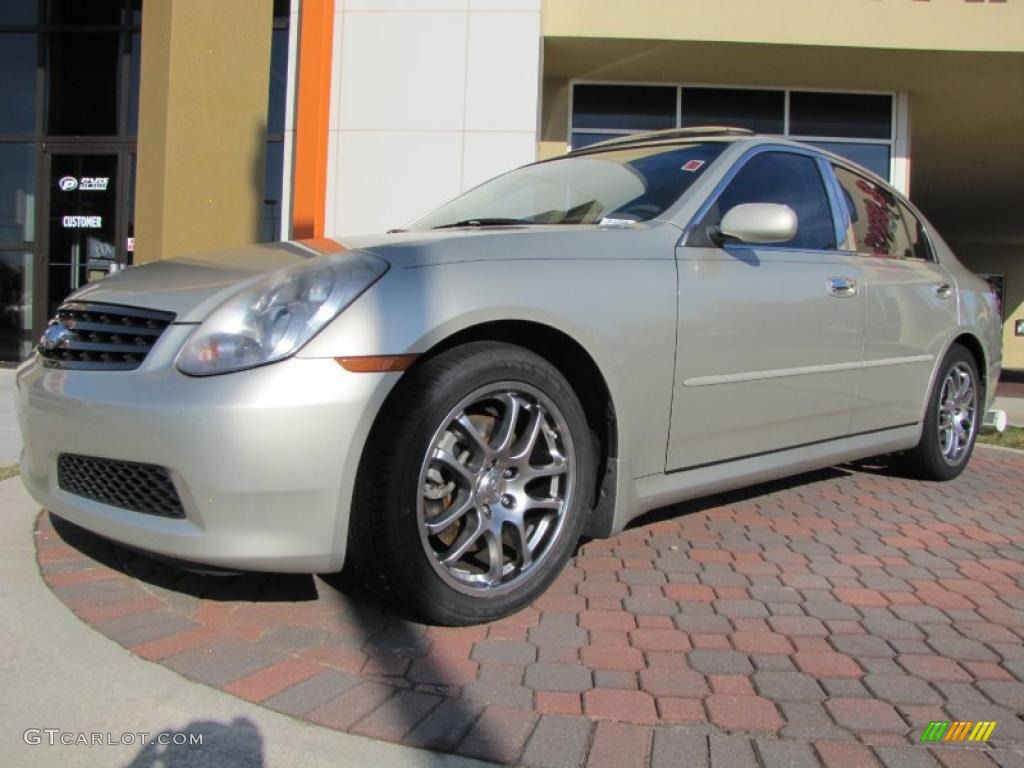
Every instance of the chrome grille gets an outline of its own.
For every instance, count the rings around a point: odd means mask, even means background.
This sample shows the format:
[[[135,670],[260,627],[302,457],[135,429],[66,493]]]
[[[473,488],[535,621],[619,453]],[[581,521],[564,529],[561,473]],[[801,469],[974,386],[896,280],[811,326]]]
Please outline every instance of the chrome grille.
[[[175,315],[167,312],[108,304],[77,302],[68,302],[60,307],[44,333],[37,349],[44,366],[60,368],[95,370],[130,370],[138,367],[166,328],[173,322]]]
[[[133,511],[170,518],[184,518],[184,511],[180,499],[168,472],[165,468],[154,465],[69,454],[61,454],[58,458],[58,486],[64,491],[109,505]]]

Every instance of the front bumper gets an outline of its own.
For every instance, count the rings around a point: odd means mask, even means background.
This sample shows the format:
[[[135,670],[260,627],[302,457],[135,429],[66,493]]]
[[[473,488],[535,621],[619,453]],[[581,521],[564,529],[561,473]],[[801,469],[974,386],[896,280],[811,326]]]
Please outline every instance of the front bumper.
[[[187,377],[174,369],[173,356],[195,326],[170,326],[142,366],[134,371],[85,371],[48,369],[31,360],[20,368],[17,377],[17,414],[23,436],[22,479],[33,498],[60,516],[95,533],[130,546],[179,559],[233,569],[290,572],[328,572],[340,569],[344,560],[350,501],[361,450],[391,374],[351,374],[331,359],[295,358],[252,370],[204,378]],[[168,469],[185,511],[185,519],[171,519],[115,507],[61,490],[57,481],[57,456],[64,453],[152,464]]]

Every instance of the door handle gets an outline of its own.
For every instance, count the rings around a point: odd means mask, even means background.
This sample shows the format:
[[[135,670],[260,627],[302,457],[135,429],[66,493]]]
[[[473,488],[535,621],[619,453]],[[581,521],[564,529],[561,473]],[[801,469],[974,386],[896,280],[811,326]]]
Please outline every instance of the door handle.
[[[858,294],[858,287],[857,282],[849,278],[841,277],[832,277],[826,283],[828,292],[832,297],[841,298],[852,297]]]
[[[950,284],[946,283],[935,285],[935,293],[937,297],[945,299],[951,297],[953,292]]]

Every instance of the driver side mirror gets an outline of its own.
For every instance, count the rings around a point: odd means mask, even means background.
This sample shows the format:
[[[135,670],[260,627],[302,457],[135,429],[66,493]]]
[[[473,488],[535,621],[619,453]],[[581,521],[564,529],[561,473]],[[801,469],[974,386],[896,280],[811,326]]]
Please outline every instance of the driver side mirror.
[[[767,203],[739,204],[729,210],[712,233],[712,239],[720,245],[728,241],[737,241],[742,243],[761,244],[783,243],[790,240],[796,235],[798,228],[798,219],[796,214],[789,206]]]

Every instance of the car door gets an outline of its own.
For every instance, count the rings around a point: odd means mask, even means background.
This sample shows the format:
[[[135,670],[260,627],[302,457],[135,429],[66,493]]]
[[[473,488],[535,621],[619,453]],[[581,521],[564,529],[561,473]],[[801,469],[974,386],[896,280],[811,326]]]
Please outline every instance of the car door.
[[[867,311],[864,356],[859,393],[860,404],[852,420],[851,430],[858,433],[919,422],[932,371],[951,330],[957,325],[956,281],[935,259],[924,228],[914,213],[885,186],[839,164],[833,168],[848,220],[847,240],[859,255],[864,279],[864,296]]]
[[[765,145],[743,156],[689,226],[684,244],[677,249],[679,292],[677,352],[667,463],[668,470],[690,468],[846,436],[855,407],[864,331],[864,299],[860,289],[862,274],[857,255],[838,251],[839,231],[834,186],[825,183],[827,165],[811,152]],[[788,205],[798,216],[796,237],[783,244],[715,243],[714,229],[727,211],[742,203],[772,203]]]

